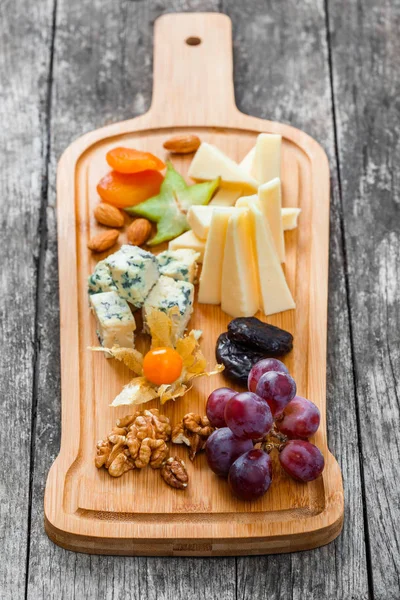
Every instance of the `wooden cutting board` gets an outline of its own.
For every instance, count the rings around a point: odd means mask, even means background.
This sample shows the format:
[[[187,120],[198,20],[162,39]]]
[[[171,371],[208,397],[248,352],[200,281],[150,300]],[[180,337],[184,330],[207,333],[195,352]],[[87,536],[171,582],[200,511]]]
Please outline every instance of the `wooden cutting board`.
[[[49,472],[45,496],[45,528],[52,541],[68,549],[88,553],[131,555],[231,555],[286,552],[316,547],[332,541],[341,531],[344,505],[340,468],[328,449],[326,429],[326,357],[329,220],[329,170],[326,156],[319,144],[303,132],[288,126],[244,115],[235,107],[233,81],[231,22],[227,16],[216,14],[167,14],[155,22],[153,103],[145,115],[89,133],[73,143],[64,153],[58,167],[57,194],[61,330],[62,416],[61,452]],[[302,210],[298,229],[285,234],[287,250],[286,274],[298,309],[270,317],[267,321],[294,333],[294,349],[285,361],[296,381],[299,393],[319,405],[322,421],[314,440],[325,456],[326,464],[322,477],[308,484],[297,483],[284,474],[275,461],[273,484],[266,495],[254,503],[245,503],[231,496],[226,482],[209,471],[203,454],[197,457],[193,465],[187,459],[190,484],[185,492],[169,488],[154,470],[132,471],[115,480],[104,470],[97,470],[94,464],[96,442],[108,433],[118,418],[132,412],[132,407],[109,408],[110,402],[132,376],[124,366],[86,349],[96,344],[95,325],[88,308],[87,278],[102,255],[94,257],[87,248],[88,239],[99,229],[92,212],[98,201],[95,184],[108,169],[104,156],[111,147],[123,145],[150,151],[165,158],[162,144],[170,135],[193,131],[203,140],[215,144],[235,160],[242,160],[261,132],[280,133],[283,137],[282,177],[284,206],[299,206]],[[216,306],[196,305],[191,327],[204,330],[202,346],[211,367],[215,362],[215,341],[231,319]],[[204,415],[208,393],[227,382],[222,376],[197,380],[193,390],[183,398],[166,404],[162,409],[175,423],[191,410]],[[192,157],[173,158],[174,165],[185,175]],[[173,452],[187,460],[186,448],[176,445]],[[157,401],[145,406],[157,407]]]

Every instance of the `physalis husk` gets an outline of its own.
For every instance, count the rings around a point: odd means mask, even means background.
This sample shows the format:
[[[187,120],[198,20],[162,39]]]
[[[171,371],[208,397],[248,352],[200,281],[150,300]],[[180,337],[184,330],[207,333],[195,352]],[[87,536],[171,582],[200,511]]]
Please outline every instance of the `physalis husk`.
[[[209,376],[219,373],[224,369],[223,365],[216,365],[213,371],[206,372],[206,361],[198,343],[199,331],[193,330],[186,336],[177,341],[176,349],[182,358],[183,364],[181,376],[172,384],[165,384],[158,386],[151,383],[142,376],[142,370],[138,371],[139,360],[136,356],[137,351],[115,347],[108,349],[97,348],[95,349],[105,351],[125,364],[139,376],[133,379],[112,402],[111,406],[142,404],[158,397],[163,404],[169,400],[182,396],[190,390],[196,377]]]

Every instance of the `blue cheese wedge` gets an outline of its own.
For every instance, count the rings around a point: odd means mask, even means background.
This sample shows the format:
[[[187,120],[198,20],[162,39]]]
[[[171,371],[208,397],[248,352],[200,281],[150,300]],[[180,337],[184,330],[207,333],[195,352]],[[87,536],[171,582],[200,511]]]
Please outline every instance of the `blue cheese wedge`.
[[[149,325],[147,317],[155,310],[165,313],[171,321],[171,340],[173,344],[183,335],[193,311],[194,291],[194,287],[192,283],[183,281],[176,281],[170,277],[167,277],[162,275],[150,293],[143,306],[143,314],[144,330],[152,335],[151,325]]]
[[[177,250],[168,250],[163,252],[157,256],[160,274],[171,278],[177,281],[184,281],[194,283],[196,278],[198,267],[197,262],[201,254],[190,249],[179,249]]]
[[[138,308],[142,307],[147,296],[159,277],[159,272],[157,260],[153,254],[142,249],[136,246],[123,245],[119,251],[109,256],[105,261],[110,270],[113,282],[120,297]]]
[[[89,276],[88,281],[88,291],[89,295],[94,294],[112,291],[116,291],[117,289],[112,279],[110,269],[104,260],[99,262],[98,262],[93,273]]]
[[[96,318],[97,326],[97,335],[102,346],[108,348],[115,346],[119,346],[125,348],[134,348],[134,332],[136,328],[136,323],[128,304],[125,300],[120,298],[116,291],[98,293],[90,296],[90,304]]]

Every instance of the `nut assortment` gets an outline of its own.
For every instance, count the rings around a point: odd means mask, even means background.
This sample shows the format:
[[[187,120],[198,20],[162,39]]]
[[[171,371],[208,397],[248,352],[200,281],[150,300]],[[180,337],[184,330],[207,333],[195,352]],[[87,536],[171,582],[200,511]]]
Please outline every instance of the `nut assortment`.
[[[178,457],[169,457],[169,449],[167,443],[171,441],[176,444],[186,444],[189,448],[189,457],[192,462],[197,453],[204,449],[208,438],[215,429],[211,426],[207,416],[201,416],[194,413],[187,413],[172,429],[168,417],[161,415],[158,409],[151,409],[136,412],[116,421],[116,425],[108,435],[97,443],[95,463],[97,468],[105,467],[111,477],[119,477],[131,470],[144,468],[149,465],[152,469],[160,469],[161,478],[171,487],[178,489],[186,489],[188,484],[188,475],[185,463]]]

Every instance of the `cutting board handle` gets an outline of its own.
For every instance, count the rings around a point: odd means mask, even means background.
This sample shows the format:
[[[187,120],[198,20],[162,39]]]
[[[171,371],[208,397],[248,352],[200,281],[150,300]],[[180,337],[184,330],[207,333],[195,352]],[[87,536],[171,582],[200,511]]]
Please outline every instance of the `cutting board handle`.
[[[155,21],[154,44],[154,63],[153,94],[151,113],[166,123],[185,122],[189,125],[221,125],[237,111],[234,98],[232,45],[232,28],[230,18],[225,15],[216,13],[180,13],[163,15]]]

